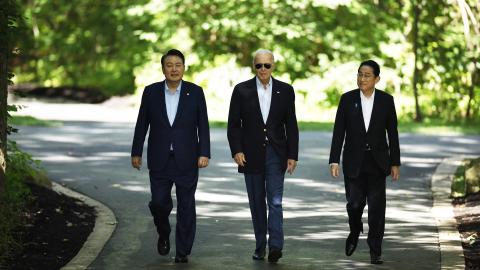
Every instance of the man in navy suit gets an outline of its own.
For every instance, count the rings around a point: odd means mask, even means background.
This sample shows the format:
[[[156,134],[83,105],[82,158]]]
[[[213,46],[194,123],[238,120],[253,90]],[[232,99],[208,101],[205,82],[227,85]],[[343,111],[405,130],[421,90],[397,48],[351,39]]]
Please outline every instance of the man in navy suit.
[[[298,144],[299,136],[295,110],[295,94],[292,86],[288,84],[275,79],[271,75],[275,66],[273,53],[265,49],[255,52],[253,64],[256,74],[254,78],[236,85],[232,94],[229,112],[227,133],[232,156],[238,165],[238,171],[244,174],[249,201],[256,242],[256,248],[252,256],[253,260],[261,260],[265,257],[267,242],[267,229],[269,236],[268,241],[269,253],[268,262],[276,262],[281,258],[284,241],[283,228],[283,215],[282,204],[284,177],[285,171],[293,173],[296,167],[298,156]],[[266,199],[268,203],[268,219],[267,217]]]
[[[196,227],[195,192],[198,180],[198,170],[208,166],[210,155],[210,147],[209,128],[206,102],[202,88],[192,83],[182,80],[185,69],[185,57],[179,50],[171,49],[161,59],[163,73],[165,77],[164,81],[155,83],[146,87],[143,94],[135,129],[131,153],[131,162],[133,167],[137,169],[141,168],[143,147],[146,134],[150,127],[148,143],[148,166],[150,178],[151,194],[151,200],[149,206],[159,236],[157,246],[159,254],[166,255],[171,251],[169,237],[171,230],[169,219],[169,215],[173,207],[171,194],[172,184],[176,185],[177,207],[177,219],[175,240],[176,246],[175,263],[186,263],[193,244]]]
[[[336,116],[329,159],[331,175],[335,177],[339,177],[339,165],[340,155],[343,147],[343,169],[349,221],[350,233],[346,241],[345,252],[347,256],[351,256],[356,248],[360,232],[363,232],[362,214],[365,206],[368,201],[368,221],[369,229],[367,242],[370,249],[371,264],[382,264],[381,248],[385,225],[386,193],[385,177],[391,175],[393,181],[399,180],[400,154],[396,112],[393,97],[383,91],[376,89],[375,85],[380,79],[380,67],[374,60],[368,60],[361,63],[357,75],[357,81],[358,89],[344,93],[341,97]]]

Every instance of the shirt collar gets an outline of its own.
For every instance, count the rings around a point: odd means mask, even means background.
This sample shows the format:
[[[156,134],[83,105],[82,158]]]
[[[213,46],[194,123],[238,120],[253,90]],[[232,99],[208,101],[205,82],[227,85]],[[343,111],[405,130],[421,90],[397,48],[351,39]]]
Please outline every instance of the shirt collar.
[[[257,89],[265,89],[264,86],[257,76],[256,77],[256,81]],[[272,83],[272,77],[270,77],[269,82],[267,85],[267,91],[270,87],[271,89]]]
[[[179,94],[181,90],[182,85],[182,81],[181,80],[176,90],[175,94]],[[165,79],[165,92],[169,93],[170,94],[169,88],[167,83]]]
[[[374,89],[371,96],[369,97],[365,96],[361,90],[360,91],[360,95],[361,99],[367,100],[368,101],[373,100],[373,97],[374,99],[376,89],[374,87]]]

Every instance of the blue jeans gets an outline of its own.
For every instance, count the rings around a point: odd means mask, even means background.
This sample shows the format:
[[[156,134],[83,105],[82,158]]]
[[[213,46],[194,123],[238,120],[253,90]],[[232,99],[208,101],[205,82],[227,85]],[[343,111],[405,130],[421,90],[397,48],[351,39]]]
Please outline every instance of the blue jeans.
[[[256,242],[256,248],[255,252],[262,253],[266,249],[267,239],[267,228],[269,233],[268,244],[269,248],[282,249],[284,244],[283,225],[283,214],[282,203],[284,179],[284,172],[282,168],[281,159],[271,146],[267,145],[266,151],[265,172],[262,174],[257,174],[245,173],[245,179]],[[266,201],[268,204],[268,220],[267,218]]]

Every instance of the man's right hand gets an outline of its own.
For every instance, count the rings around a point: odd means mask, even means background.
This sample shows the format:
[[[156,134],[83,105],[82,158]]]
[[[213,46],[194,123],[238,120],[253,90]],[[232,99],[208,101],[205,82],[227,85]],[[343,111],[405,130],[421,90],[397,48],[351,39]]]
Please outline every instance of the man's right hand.
[[[339,175],[339,165],[337,164],[330,164],[330,169],[331,175],[335,178],[337,178]]]
[[[243,167],[245,165],[246,161],[245,157],[243,152],[239,152],[234,155],[234,160],[238,165]]]
[[[131,160],[132,167],[138,169],[136,170],[140,170],[142,162],[142,157],[140,156],[133,156],[132,155]]]

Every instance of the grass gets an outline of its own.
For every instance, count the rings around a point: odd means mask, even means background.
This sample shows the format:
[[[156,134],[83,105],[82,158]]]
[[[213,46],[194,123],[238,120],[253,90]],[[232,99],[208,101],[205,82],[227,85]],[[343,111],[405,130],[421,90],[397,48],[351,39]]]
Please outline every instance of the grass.
[[[400,121],[398,125],[399,132],[404,133],[408,133],[432,135],[480,135],[480,121],[467,122],[463,121],[457,122],[449,122],[433,119],[427,119],[423,122],[419,123],[408,121]],[[29,116],[14,116],[9,119],[9,124],[17,126],[39,126],[54,127],[63,126],[61,121],[42,120]],[[320,131],[333,132],[333,122],[320,122],[298,121],[299,130],[304,131]],[[228,124],[224,121],[210,121],[210,128],[226,128]]]
[[[461,198],[466,196],[465,172],[465,162],[463,162],[463,164],[458,167],[456,171],[452,180],[451,189],[451,197],[454,198]]]
[[[398,126],[400,132],[405,133],[425,134],[432,135],[480,135],[480,121],[472,121],[468,122],[464,121],[460,121],[456,122],[452,121],[446,121],[438,119],[427,119],[421,123],[419,123],[408,121],[400,121]]]
[[[446,122],[438,120],[427,120],[421,123],[402,121],[398,124],[399,132],[404,133],[424,134],[431,135],[458,135],[462,134],[467,135],[480,135],[480,122],[473,122],[469,123],[459,122]],[[304,131],[320,131],[333,132],[333,122],[312,122],[298,121],[299,130]],[[209,123],[211,128],[227,128],[227,123],[222,121],[213,121]]]
[[[7,166],[5,186],[5,191],[0,194],[0,269],[4,269],[2,262],[10,255],[20,248],[19,244],[13,233],[15,229],[23,223],[22,212],[25,206],[31,199],[30,191],[25,182],[27,181],[46,186],[51,186],[51,182],[47,177],[44,170],[40,165],[39,161],[33,159],[31,155],[20,150],[14,141],[8,140],[7,147],[8,154],[7,159]]]
[[[58,121],[46,120],[42,120],[35,118],[31,116],[12,116],[8,121],[9,125],[20,126],[36,126],[53,127],[57,127],[62,126],[62,122]]]

